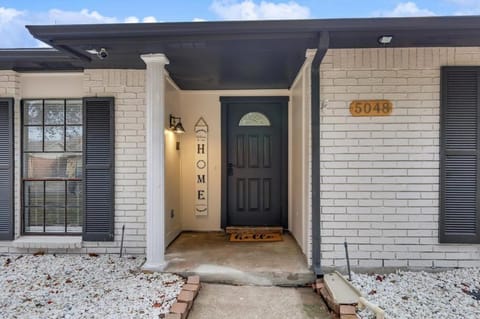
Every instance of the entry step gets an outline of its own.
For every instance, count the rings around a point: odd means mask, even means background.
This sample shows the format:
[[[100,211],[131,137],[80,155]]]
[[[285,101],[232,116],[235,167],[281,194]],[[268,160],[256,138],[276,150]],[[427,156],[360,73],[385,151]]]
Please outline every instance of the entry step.
[[[226,227],[226,233],[230,235],[228,239],[232,242],[267,242],[282,241],[283,227]]]

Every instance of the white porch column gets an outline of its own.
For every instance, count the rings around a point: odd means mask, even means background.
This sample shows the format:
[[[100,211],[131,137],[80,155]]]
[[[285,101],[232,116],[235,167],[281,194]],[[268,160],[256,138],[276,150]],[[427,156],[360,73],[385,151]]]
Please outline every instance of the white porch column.
[[[164,141],[165,117],[165,65],[169,63],[167,57],[163,54],[146,54],[141,56],[142,60],[146,63],[146,146],[147,155],[146,160],[147,167],[146,176],[147,180],[146,207],[146,262],[143,267],[145,270],[154,271],[163,271],[166,266],[165,257],[165,181]]]

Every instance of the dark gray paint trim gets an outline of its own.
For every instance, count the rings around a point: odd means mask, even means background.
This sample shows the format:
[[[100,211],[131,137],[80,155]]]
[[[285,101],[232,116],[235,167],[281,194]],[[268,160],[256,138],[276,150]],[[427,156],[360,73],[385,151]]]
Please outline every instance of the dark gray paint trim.
[[[328,50],[330,42],[330,36],[328,32],[322,32],[319,36],[317,51],[311,65],[311,137],[312,141],[311,145],[312,173],[311,181],[312,189],[312,197],[311,201],[312,211],[312,265],[314,272],[317,277],[323,276],[323,272],[321,262],[321,221],[320,182],[320,69],[320,65]]]
[[[11,194],[8,196],[9,200],[9,205],[11,212],[9,229],[8,233],[4,234],[0,234],[0,240],[14,240],[15,210],[15,206],[14,195],[15,197],[14,173],[15,161],[14,156],[15,152],[14,147],[14,134],[15,130],[14,125],[14,98],[1,98],[0,101],[7,102],[8,106],[8,112],[9,132],[8,137],[10,146],[9,149],[10,154],[9,155],[11,161],[7,168],[10,172],[8,179],[8,183],[11,187]]]
[[[440,93],[440,123],[439,128],[440,132],[439,149],[439,183],[440,181],[439,190],[439,225],[438,223],[439,230],[438,235],[439,243],[446,243],[444,232],[444,215],[443,213],[445,208],[444,201],[445,187],[444,189],[446,173],[444,168],[445,164],[445,135],[444,130],[445,124],[445,119],[447,96],[447,77],[448,67],[442,67],[441,70]]]
[[[220,97],[221,109],[221,228],[225,229],[227,227],[228,205],[227,198],[228,194],[227,189],[228,181],[228,177],[226,173],[228,138],[227,132],[228,130],[228,107],[226,103],[225,97]]]
[[[83,127],[84,131],[83,136],[83,168],[84,172],[83,183],[83,206],[84,220],[82,236],[84,241],[114,241],[115,225],[115,97],[83,97]],[[103,234],[87,233],[86,230],[87,221],[86,206],[87,201],[86,196],[87,179],[86,175],[87,165],[86,161],[87,151],[87,144],[86,142],[88,125],[86,124],[87,118],[86,109],[88,101],[108,101],[110,106],[110,138],[110,148],[109,152],[110,162],[110,184],[111,190],[110,194],[111,210],[110,226],[112,233],[107,236]]]
[[[443,66],[441,69],[440,96],[440,158],[439,173],[440,177],[439,194],[439,230],[438,235],[439,243],[464,243],[462,244],[480,243],[480,189],[477,189],[477,201],[476,205],[477,209],[477,237],[472,242],[472,236],[462,236],[458,235],[454,236],[445,235],[445,213],[444,215],[445,207],[444,203],[445,197],[445,184],[447,172],[445,167],[446,151],[446,133],[445,129],[446,123],[447,101],[448,71],[472,71],[477,72],[477,107],[480,109],[480,66]],[[480,182],[480,129],[477,132],[477,186]],[[477,122],[480,126],[480,111],[477,114]]]
[[[73,57],[66,53],[50,48],[46,49],[0,49],[0,69],[11,69],[19,72],[42,71],[47,71],[51,72],[60,71],[74,71],[78,72],[82,70],[85,63],[75,57]]]
[[[227,191],[228,183],[227,169],[228,131],[227,123],[228,117],[228,108],[230,103],[277,103],[281,105],[282,119],[282,174],[286,179],[284,182],[282,179],[282,223],[284,228],[288,229],[288,217],[289,213],[288,206],[288,185],[289,181],[288,176],[288,108],[289,96],[270,96],[248,97],[233,97],[221,96],[219,100],[221,104],[221,187],[221,227],[225,229],[228,225],[228,189]]]
[[[60,51],[55,49],[49,48],[44,49],[40,48],[20,48],[18,49],[0,49],[0,61],[13,59],[24,60],[40,59],[43,61],[63,61],[61,60],[69,61],[73,61],[76,59]]]
[[[288,229],[289,225],[288,221],[289,213],[289,195],[288,191],[289,187],[289,176],[288,172],[289,162],[289,127],[288,123],[289,115],[288,105],[289,101],[289,97],[284,97],[283,101],[279,100],[282,111],[282,176],[282,208],[282,220],[284,229]]]
[[[386,34],[394,35],[394,40],[388,47],[425,47],[448,46],[473,46],[480,45],[480,40],[476,35],[480,29],[480,17],[476,16],[464,17],[426,17],[392,18],[328,19],[261,21],[223,21],[196,23],[186,22],[139,24],[62,25],[26,26],[33,36],[58,49],[64,49],[68,47],[73,51],[66,53],[76,56],[80,55],[85,57],[84,50],[89,47],[115,47],[134,54],[158,52],[170,53],[165,51],[172,42],[182,42],[188,45],[189,50],[198,43],[214,41],[243,41],[247,47],[248,41],[265,39],[265,43],[272,40],[304,39],[304,45],[310,48],[318,33],[325,31],[330,33],[330,48],[377,48],[382,46],[377,43],[377,37]],[[123,63],[129,67],[143,68],[142,64]],[[102,63],[103,67],[113,68],[107,60]],[[97,69],[102,66],[92,66]]]
[[[480,26],[480,18],[476,16],[457,16],[451,17],[375,18],[320,19],[256,21],[219,21],[198,23],[192,22],[156,23],[142,24],[108,24],[60,25],[27,25],[26,27],[33,36],[42,40],[72,36],[81,36],[85,37],[92,36],[122,37],[124,36],[137,37],[154,35],[163,36],[220,34],[263,33],[281,33],[318,32],[322,30],[334,32],[349,32],[357,30],[366,31],[374,31],[388,29],[395,29],[401,31],[414,31],[438,29],[442,30],[475,29]]]

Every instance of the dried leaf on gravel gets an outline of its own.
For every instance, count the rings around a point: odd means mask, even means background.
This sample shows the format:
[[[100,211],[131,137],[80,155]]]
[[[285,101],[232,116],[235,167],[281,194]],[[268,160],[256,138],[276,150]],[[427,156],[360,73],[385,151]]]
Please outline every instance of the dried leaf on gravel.
[[[34,253],[33,256],[42,256],[46,253],[43,251],[38,251]]]

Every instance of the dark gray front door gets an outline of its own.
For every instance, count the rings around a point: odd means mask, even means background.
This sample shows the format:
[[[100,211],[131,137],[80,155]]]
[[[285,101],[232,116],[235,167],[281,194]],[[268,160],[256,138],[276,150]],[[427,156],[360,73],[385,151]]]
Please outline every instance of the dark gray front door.
[[[227,108],[226,156],[227,194],[227,226],[282,226],[287,227],[287,159],[287,106],[288,100],[275,98],[247,99],[243,98],[236,100],[232,97],[227,105],[223,106]]]

